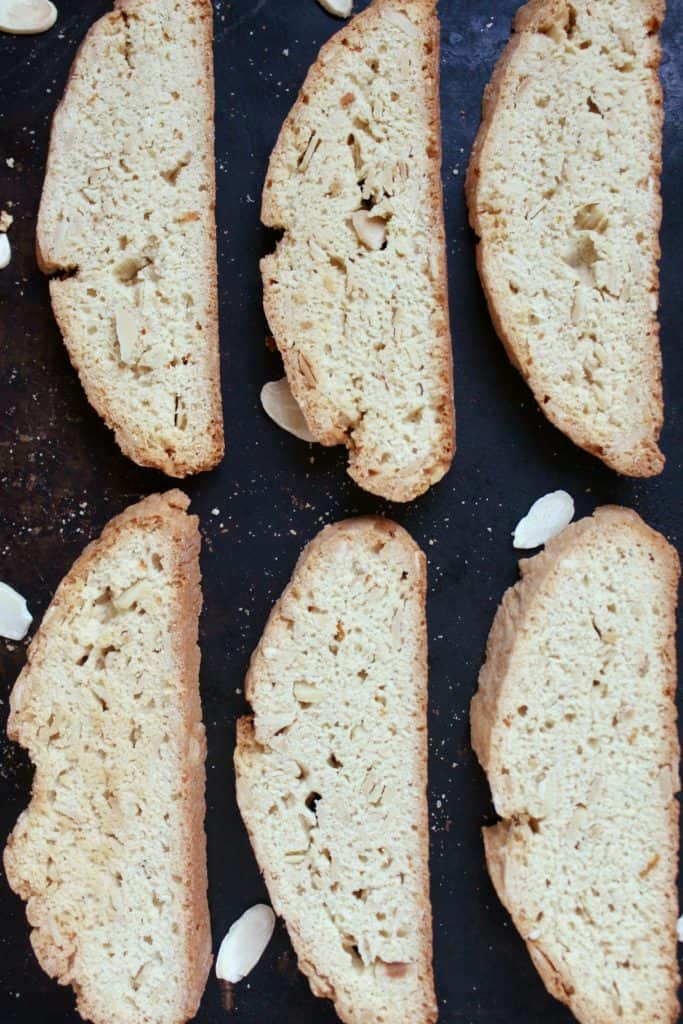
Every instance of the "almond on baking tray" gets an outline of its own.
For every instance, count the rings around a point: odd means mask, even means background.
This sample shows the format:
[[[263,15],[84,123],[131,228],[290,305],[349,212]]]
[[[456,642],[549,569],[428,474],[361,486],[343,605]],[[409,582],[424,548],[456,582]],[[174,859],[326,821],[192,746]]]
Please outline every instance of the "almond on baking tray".
[[[16,35],[42,33],[50,29],[55,23],[57,19],[57,7],[49,0],[0,0],[0,31]]]
[[[263,408],[267,414],[278,426],[302,440],[310,442],[316,441],[307,424],[300,407],[292,395],[286,376],[279,380],[269,382],[263,386],[260,397]]]
[[[353,0],[318,0],[318,3],[329,13],[337,17],[343,18],[347,18],[352,14]]]

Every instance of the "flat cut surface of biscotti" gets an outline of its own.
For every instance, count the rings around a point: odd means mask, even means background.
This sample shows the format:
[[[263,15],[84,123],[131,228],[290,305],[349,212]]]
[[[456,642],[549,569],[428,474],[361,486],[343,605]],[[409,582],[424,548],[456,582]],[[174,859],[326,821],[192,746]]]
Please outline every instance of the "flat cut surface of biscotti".
[[[668,1024],[678,1019],[677,908],[679,749],[676,725],[675,613],[679,563],[674,549],[629,509],[605,507],[566,530],[533,559],[521,563],[523,580],[507,592],[494,622],[472,712],[472,744],[487,773],[500,823],[483,831],[490,875],[549,991],[566,1004],[583,1024]]]
[[[270,162],[263,195],[262,218],[266,225],[285,230],[274,254],[262,260],[265,311],[282,356],[291,388],[316,439],[326,445],[346,444],[349,450],[349,474],[366,490],[402,502],[421,494],[448,471],[454,451],[454,416],[440,163],[439,66],[439,29],[434,0],[377,0],[324,45],[280,134]],[[364,223],[371,235],[363,242]]]
[[[211,961],[204,824],[205,738],[199,699],[197,629],[201,602],[197,519],[186,515],[188,500],[179,490],[149,497],[116,517],[79,558],[58,589],[30,649],[28,663],[16,683],[10,699],[9,737],[25,746],[36,767],[31,803],[18,821],[5,849],[4,864],[9,884],[26,902],[32,944],[42,968],[61,983],[73,985],[80,1015],[99,1024],[181,1024],[196,1014]]]
[[[518,12],[513,39],[505,50],[485,94],[482,124],[473,150],[467,185],[471,224],[479,236],[478,263],[494,324],[512,359],[530,385],[545,415],[574,441],[623,474],[648,477],[661,471],[664,461],[657,444],[662,422],[661,362],[657,321],[662,107],[662,95],[657,71],[660,57],[658,28],[665,9],[662,0],[533,0]]]
[[[403,529],[382,519],[357,519],[326,528],[305,550],[287,589],[273,611],[251,663],[245,686],[255,717],[240,720],[235,758],[238,802],[276,912],[284,917],[300,964],[315,994],[332,999],[340,1019],[351,1024],[388,1024],[405,1019],[420,1024],[437,1020],[432,971],[431,909],[429,899],[426,718],[427,686],[424,556]]]
[[[52,306],[70,355],[92,404],[116,434],[119,445],[132,460],[179,477],[213,467],[223,455],[223,435],[219,371],[214,202],[212,8],[209,0],[117,0],[114,12],[101,18],[90,30],[75,59],[64,98],[55,115],[37,232],[38,256],[44,271],[55,275],[50,282]]]

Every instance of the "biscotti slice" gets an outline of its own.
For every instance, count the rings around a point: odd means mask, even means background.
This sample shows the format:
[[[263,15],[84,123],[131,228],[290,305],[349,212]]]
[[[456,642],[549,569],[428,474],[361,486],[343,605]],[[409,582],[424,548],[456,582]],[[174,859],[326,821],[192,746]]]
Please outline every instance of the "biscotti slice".
[[[513,919],[549,992],[567,1005],[582,1024],[668,1024],[678,1019],[677,906],[679,747],[676,724],[675,614],[679,564],[676,552],[631,510],[605,506],[549,542],[544,552],[520,563],[523,579],[508,591],[495,618],[472,712],[472,743],[490,782],[495,808],[503,821],[484,831],[487,864],[496,890]]]
[[[423,554],[401,527],[382,519],[362,518],[327,527],[305,548],[288,587],[274,608],[247,673],[246,692],[255,716],[239,720],[235,761],[238,803],[276,912],[284,917],[300,965],[315,995],[332,999],[339,1018],[349,1024],[432,1024],[437,1015],[433,983],[428,854],[427,763],[427,645],[425,611],[426,568]]]
[[[345,444],[349,450],[348,472],[362,488],[392,500],[408,501],[445,475],[454,454],[455,436],[442,196],[439,96],[439,29],[434,0],[376,0],[323,46],[283,127],[270,160],[262,203],[262,222],[285,232],[274,253],[261,261],[265,309],[293,393],[316,440],[325,445]]]
[[[10,700],[9,737],[24,745],[36,767],[31,803],[21,815],[5,849],[4,866],[10,886],[26,901],[33,948],[43,969],[62,984],[72,984],[81,1016],[98,1024],[181,1024],[195,1015],[211,963],[204,824],[205,740],[199,693],[197,631],[201,600],[197,519],[186,515],[188,498],[177,490],[134,504],[108,524],[100,538],[87,548],[61,583],[28,652],[28,662],[14,686]]]
[[[213,129],[212,5],[209,0],[117,0],[114,11],[94,24],[77,54],[63,100],[55,113],[37,231],[38,260],[50,279],[52,306],[70,356],[92,404],[112,429],[123,452],[140,465],[157,468],[178,478],[212,468],[223,456],[223,435],[218,346]]]
[[[471,224],[480,240],[476,256],[494,325],[510,357],[529,384],[545,416],[576,443],[622,474],[647,477],[661,472],[664,460],[657,443],[663,419],[659,330],[657,318],[662,126],[662,96],[658,75],[660,52],[658,29],[664,10],[664,0],[532,0],[517,13],[514,34],[484,95],[483,119],[474,147],[466,184]]]

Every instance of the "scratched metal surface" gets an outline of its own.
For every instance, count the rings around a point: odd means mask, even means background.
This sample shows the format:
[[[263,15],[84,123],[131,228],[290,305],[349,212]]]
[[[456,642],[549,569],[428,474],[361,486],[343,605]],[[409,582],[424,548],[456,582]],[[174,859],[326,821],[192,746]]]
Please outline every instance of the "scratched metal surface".
[[[467,713],[495,606],[517,572],[509,531],[535,497],[560,486],[574,494],[580,515],[607,501],[629,504],[676,543],[681,536],[682,350],[680,339],[681,281],[678,254],[683,241],[681,99],[682,6],[672,4],[664,32],[663,78],[667,94],[661,315],[667,407],[663,446],[669,460],[663,476],[645,483],[621,479],[569,443],[545,421],[505,356],[489,322],[476,274],[461,185],[485,83],[508,35],[516,0],[441,0],[445,190],[460,448],[448,479],[408,507],[390,506],[359,491],[344,473],[344,453],[305,445],[276,429],[259,409],[260,384],[280,375],[279,358],[264,346],[267,330],[261,310],[258,258],[272,243],[258,220],[258,204],[268,153],[317,49],[339,26],[311,0],[216,2],[217,145],[221,338],[228,452],[217,471],[185,483],[202,524],[205,607],[201,623],[203,705],[209,738],[207,821],[211,909],[215,941],[245,908],[267,896],[234,803],[231,758],[236,717],[246,710],[241,688],[249,655],[304,543],[325,523],[361,512],[391,514],[407,527],[430,556],[430,804],[436,977],[443,1024],[562,1024],[571,1016],[547,995],[484,872],[479,827],[493,818],[486,785],[469,746]],[[0,575],[27,596],[37,622],[72,560],[110,517],[146,493],[168,486],[168,481],[125,460],[83,395],[51,316],[46,283],[35,267],[33,239],[50,119],[78,43],[95,17],[108,9],[106,0],[63,0],[57,27],[44,37],[0,38],[0,206],[12,207],[14,262],[0,273]],[[66,1024],[77,1019],[71,990],[60,988],[40,971],[31,952],[23,904],[0,882],[0,1020],[6,1024]],[[313,998],[297,968],[282,923],[261,963],[237,993],[235,1018],[248,1024],[331,1024],[335,1019],[330,1003]],[[0,740],[0,834],[4,838],[28,799],[32,772],[24,753]],[[25,659],[25,644],[0,643],[0,696],[3,724],[10,685]],[[210,979],[197,1021],[214,1024],[225,1019],[214,979]]]

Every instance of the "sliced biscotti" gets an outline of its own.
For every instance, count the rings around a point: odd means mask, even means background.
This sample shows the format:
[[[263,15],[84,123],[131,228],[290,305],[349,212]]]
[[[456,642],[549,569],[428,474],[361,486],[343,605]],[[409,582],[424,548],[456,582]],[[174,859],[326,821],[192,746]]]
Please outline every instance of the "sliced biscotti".
[[[428,857],[427,764],[427,645],[425,611],[426,571],[424,555],[403,529],[390,521],[370,518],[343,522],[323,530],[306,548],[285,591],[273,611],[252,660],[245,684],[255,717],[240,719],[235,757],[238,802],[276,912],[284,917],[300,965],[316,995],[332,999],[340,1019],[351,1024],[389,1024],[404,1020],[424,1024],[435,1021]]]
[[[472,744],[489,778],[495,807],[503,821],[484,831],[487,862],[497,893],[511,915],[549,992],[567,1004],[583,1024],[668,1024],[678,1019],[677,908],[679,749],[676,725],[675,614],[679,561],[673,548],[629,509],[606,507],[567,529],[534,558],[520,562],[523,579],[507,592],[495,619],[472,711]]]
[[[393,500],[408,501],[442,478],[451,464],[455,443],[442,195],[439,96],[439,29],[434,0],[376,0],[323,46],[283,127],[271,158],[263,195],[262,218],[266,225],[285,230],[274,254],[262,260],[265,312],[284,361],[291,389],[316,440],[326,445],[345,444],[349,450],[349,473],[362,488]]]
[[[223,457],[223,440],[218,344],[213,133],[212,5],[209,0],[117,0],[114,11],[96,22],[78,51],[63,100],[55,113],[37,231],[38,258],[44,272],[51,274],[50,289],[54,313],[89,400],[115,433],[121,449],[134,461],[179,477],[211,468]]]
[[[180,1024],[195,1016],[211,961],[204,823],[205,737],[199,696],[197,630],[201,600],[197,519],[186,515],[188,500],[179,490],[145,499],[117,516],[79,558],[60,585],[29,650],[28,662],[11,693],[8,735],[26,747],[36,767],[31,803],[18,821],[5,849],[4,864],[9,884],[26,902],[32,944],[42,968],[61,983],[74,986],[79,1014],[97,1024]]]
[[[516,15],[514,36],[503,54],[485,94],[482,123],[474,147],[466,184],[471,224],[479,237],[478,264],[494,324],[512,361],[526,379],[545,415],[575,442],[624,475],[650,476],[661,472],[664,460],[657,443],[663,418],[657,305],[659,248],[662,97],[657,71],[660,57],[658,28],[665,9],[662,0],[532,0]]]

